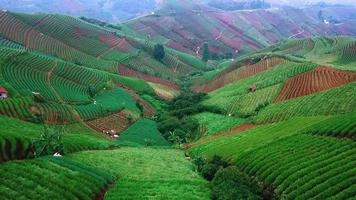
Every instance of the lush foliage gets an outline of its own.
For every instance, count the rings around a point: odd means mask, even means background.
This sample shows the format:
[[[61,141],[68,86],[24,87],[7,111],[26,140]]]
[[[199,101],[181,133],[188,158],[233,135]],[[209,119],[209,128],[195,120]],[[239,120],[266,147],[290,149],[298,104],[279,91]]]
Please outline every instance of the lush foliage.
[[[63,154],[64,152],[63,137],[65,133],[64,127],[63,126],[53,127],[45,126],[43,132],[39,138],[33,142],[33,143],[35,150],[35,156],[51,155],[55,153],[58,153]]]
[[[65,158],[42,158],[29,161],[14,161],[0,165],[0,171],[2,175],[0,178],[1,182],[0,189],[0,194],[3,199],[46,199],[61,200],[66,199],[70,200],[75,199],[91,200],[97,196],[106,185],[113,181],[113,177],[108,173]]]
[[[131,126],[126,130],[120,134],[120,137],[117,142],[121,145],[128,146],[168,146],[169,144],[162,136],[160,132],[158,131],[156,122],[152,121],[148,119],[141,119]]]
[[[220,169],[216,174],[212,182],[212,199],[216,200],[237,199],[262,199],[258,194],[262,193],[259,187],[257,182],[253,182],[250,177],[242,172],[235,166],[231,166],[229,167]]]
[[[204,99],[206,95],[201,93],[196,94],[189,91],[183,91],[180,95],[168,103],[167,108],[168,112],[163,114],[159,119],[159,129],[163,134],[164,137],[170,140],[175,143],[183,143],[197,139],[203,134],[199,128],[199,123],[191,115],[201,112],[208,111],[219,112],[219,110],[212,107],[204,106],[199,103]]]
[[[117,177],[118,181],[106,194],[105,199],[143,199],[149,197],[153,199],[209,199],[210,193],[207,182],[202,179],[197,173],[193,171],[193,165],[188,161],[184,159],[184,155],[180,150],[166,149],[138,148],[122,148],[118,150],[108,151],[98,151],[84,152],[71,155],[70,157],[76,161],[108,171],[112,173]]]
[[[194,115],[193,114],[193,118],[197,120],[200,126],[202,131],[204,131],[204,135],[211,135],[216,134],[223,131],[226,131],[244,122],[248,121],[248,120],[241,118],[239,118],[231,117],[219,114],[204,112]]]
[[[154,58],[160,61],[165,57],[165,53],[164,46],[160,44],[158,44],[154,46],[153,54]]]

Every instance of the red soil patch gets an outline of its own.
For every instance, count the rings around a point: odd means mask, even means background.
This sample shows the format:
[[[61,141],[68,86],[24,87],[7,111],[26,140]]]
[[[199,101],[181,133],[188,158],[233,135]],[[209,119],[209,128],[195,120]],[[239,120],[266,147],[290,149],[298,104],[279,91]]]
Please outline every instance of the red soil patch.
[[[128,115],[125,111],[121,111],[121,112],[110,115],[105,117],[99,118],[92,120],[86,122],[87,125],[93,129],[99,132],[103,133],[103,131],[108,131],[113,130],[117,133],[119,133],[125,130],[129,127],[132,122],[128,119]]]
[[[255,64],[250,65],[246,65],[242,67],[236,69],[232,71],[227,71],[223,72],[211,81],[203,85],[196,86],[192,89],[197,92],[203,92],[207,93],[213,91],[222,87],[226,85],[227,84],[232,83],[237,81],[254,75],[258,73],[280,64],[284,62],[284,60],[279,58],[271,58],[265,59]]]
[[[75,38],[77,39],[83,36],[93,35],[97,35],[98,33],[98,32],[91,30],[83,28],[76,26],[73,29],[73,33]]]
[[[227,131],[222,132],[211,136],[204,137],[197,141],[193,143],[188,144],[184,146],[187,149],[210,141],[216,140],[220,138],[232,135],[235,135],[256,127],[257,126],[252,123],[243,123]]]
[[[155,108],[153,106],[143,99],[137,94],[133,91],[128,89],[125,89],[126,91],[127,92],[133,97],[135,101],[141,105],[143,109],[143,113],[145,117],[152,117],[156,112]]]
[[[326,67],[319,67],[314,70],[288,79],[285,84],[281,92],[275,101],[276,102],[280,102],[286,100],[308,95],[318,92],[337,87],[351,82],[356,81],[356,73],[350,72],[346,72]]]
[[[175,89],[178,90],[180,89],[178,85],[167,80],[162,79],[157,77],[145,74],[144,73],[135,71],[128,68],[123,65],[119,65],[118,70],[120,75],[139,78],[149,82],[156,83],[170,87]]]

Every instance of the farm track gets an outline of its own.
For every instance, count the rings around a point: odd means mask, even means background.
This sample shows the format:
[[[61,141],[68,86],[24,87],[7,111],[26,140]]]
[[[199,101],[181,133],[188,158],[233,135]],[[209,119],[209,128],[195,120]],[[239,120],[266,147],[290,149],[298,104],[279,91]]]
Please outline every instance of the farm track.
[[[328,67],[319,67],[314,70],[291,78],[287,80],[281,92],[277,98],[276,98],[275,102],[279,102],[295,98],[312,94],[318,92],[338,87],[351,82],[356,81],[356,73],[350,72],[345,72],[340,70],[336,70]]]

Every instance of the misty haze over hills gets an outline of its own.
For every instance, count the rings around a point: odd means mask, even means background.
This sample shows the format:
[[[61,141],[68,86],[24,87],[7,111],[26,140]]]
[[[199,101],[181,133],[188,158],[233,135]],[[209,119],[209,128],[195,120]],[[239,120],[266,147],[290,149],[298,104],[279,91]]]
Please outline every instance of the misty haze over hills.
[[[165,3],[168,0],[92,0],[88,1],[84,0],[0,0],[0,8],[4,10],[8,10],[16,12],[36,13],[40,12],[45,13],[57,13],[75,16],[82,16],[99,19],[105,21],[118,23],[140,16],[150,14],[155,10],[159,9],[161,5]],[[265,3],[274,7],[287,5],[299,7],[311,5],[320,2],[320,0],[264,0]],[[223,6],[219,6],[220,10],[225,5],[244,4],[250,5],[251,2],[261,2],[258,0],[200,0],[198,1],[193,1],[212,6],[220,3]],[[356,5],[356,1],[352,0],[324,0],[324,3],[333,4]],[[243,6],[246,8],[250,8],[250,6]],[[233,10],[233,8],[228,10]]]

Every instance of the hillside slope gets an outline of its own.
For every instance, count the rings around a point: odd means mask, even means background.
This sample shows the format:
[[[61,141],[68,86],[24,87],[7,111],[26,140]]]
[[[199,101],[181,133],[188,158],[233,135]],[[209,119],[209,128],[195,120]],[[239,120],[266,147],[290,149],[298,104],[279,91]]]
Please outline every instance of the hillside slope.
[[[128,32],[141,35],[142,37],[147,35],[154,40],[181,51],[188,52],[191,54],[202,55],[203,47],[204,43],[208,43],[210,52],[216,57],[232,57],[239,56],[265,48],[281,40],[291,38],[303,38],[315,36],[340,35],[355,35],[356,31],[355,26],[356,21],[352,14],[356,12],[356,8],[340,7],[318,7],[299,9],[288,7],[255,10],[225,11],[215,9],[201,4],[189,2],[181,3],[176,3],[172,2],[157,12],[153,15],[142,17],[128,22],[124,24]],[[334,22],[324,21],[333,19]],[[323,16],[318,16],[319,11]]]

